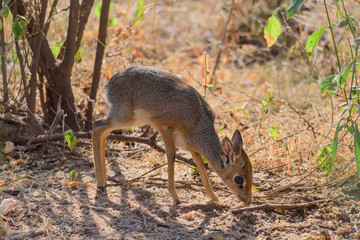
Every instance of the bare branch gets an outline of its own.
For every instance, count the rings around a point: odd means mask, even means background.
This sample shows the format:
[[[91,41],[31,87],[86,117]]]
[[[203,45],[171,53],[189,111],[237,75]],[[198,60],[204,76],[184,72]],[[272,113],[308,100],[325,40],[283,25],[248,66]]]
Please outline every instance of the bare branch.
[[[212,83],[215,77],[215,73],[220,60],[221,55],[223,47],[224,47],[225,39],[227,31],[228,25],[230,21],[232,15],[234,4],[234,0],[232,0],[230,11],[225,25],[224,27],[224,31],[222,36],[222,40],[220,46],[216,60],[211,77],[210,84]]]
[[[66,40],[67,44],[64,55],[64,59],[62,61],[59,66],[59,69],[63,70],[67,74],[71,74],[71,70],[74,64],[75,58],[74,58],[76,51],[76,34],[78,29],[79,11],[80,6],[78,0],[74,0],[70,1],[70,7],[69,24],[67,32],[67,36]]]
[[[46,22],[44,29],[44,35],[46,36],[48,32],[50,26],[51,20],[55,12],[56,7],[58,2],[58,0],[54,0],[51,7],[49,16]]]
[[[76,50],[75,52],[79,49],[83,35],[86,23],[87,23],[89,16],[91,12],[92,7],[94,3],[94,0],[83,0],[80,9],[80,16],[78,28],[77,32],[76,45]],[[60,49],[60,51],[57,58],[60,59],[61,59],[64,57],[64,53],[67,45],[67,39],[66,39]]]
[[[106,139],[114,140],[132,142],[142,143],[148,145],[154,149],[162,153],[166,153],[165,149],[157,145],[155,137],[157,134],[156,132],[155,134],[149,137],[140,137],[124,135],[116,134],[109,134],[108,138]],[[54,141],[63,141],[64,139],[64,133],[58,133],[53,135],[41,136],[33,139],[29,141],[28,145],[32,145]],[[91,139],[93,133],[89,132],[74,132],[75,137],[80,138]],[[191,165],[195,166],[195,164],[192,159],[186,158],[179,154],[176,154],[176,158],[179,160]]]
[[[8,92],[8,88],[6,72],[6,54],[5,44],[6,46],[4,32],[4,28],[3,26],[0,30],[0,42],[1,66],[3,82],[3,92],[4,94],[3,101],[5,105],[8,101],[8,97],[9,93]],[[3,22],[3,18],[0,14],[0,20],[2,24]],[[2,1],[0,1],[0,9],[2,9]],[[4,25],[3,23],[2,25]]]
[[[102,63],[105,49],[107,34],[108,17],[109,13],[110,4],[110,0],[103,0],[102,3],[98,33],[98,38],[94,68],[92,83],[90,92],[89,99],[85,115],[86,119],[85,127],[87,130],[91,129],[93,108],[93,105],[96,99],[99,83],[101,72]]]
[[[37,73],[39,62],[40,54],[40,50],[42,43],[42,30],[44,25],[47,6],[47,0],[42,0],[41,3],[41,10],[39,18],[39,25],[37,31],[37,33],[34,38],[35,46],[33,49],[33,56],[32,61],[30,67],[31,76],[29,84],[29,89],[30,93],[26,92],[25,93],[28,109],[30,112],[34,113],[35,109],[36,101],[37,77]]]

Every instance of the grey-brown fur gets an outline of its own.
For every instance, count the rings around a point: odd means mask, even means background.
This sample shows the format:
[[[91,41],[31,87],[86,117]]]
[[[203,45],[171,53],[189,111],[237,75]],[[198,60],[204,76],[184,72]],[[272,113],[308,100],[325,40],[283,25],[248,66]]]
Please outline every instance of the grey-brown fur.
[[[227,137],[221,144],[214,127],[215,115],[208,104],[196,90],[175,75],[160,69],[149,67],[132,67],[121,73],[114,74],[105,87],[107,98],[110,105],[110,110],[107,118],[94,121],[93,128],[93,143],[95,167],[95,173],[99,187],[104,186],[106,182],[105,157],[105,138],[113,130],[138,124],[148,123],[153,127],[160,131],[165,144],[168,160],[169,182],[169,190],[175,202],[180,202],[175,190],[174,179],[174,161],[176,145],[180,144],[183,148],[190,151],[198,168],[207,193],[213,201],[219,200],[212,189],[203,166],[201,156],[205,157],[212,167],[229,187],[235,195],[247,203],[251,202],[251,188],[245,192],[232,183],[235,175],[247,176],[246,183],[252,184],[252,174],[247,173],[251,170],[250,160],[243,157],[235,156],[232,143]],[[234,135],[233,139],[238,140],[242,137],[239,132]],[[235,157],[239,158],[240,164],[235,164]],[[242,141],[237,148],[242,150]],[[247,166],[246,168],[240,166]]]

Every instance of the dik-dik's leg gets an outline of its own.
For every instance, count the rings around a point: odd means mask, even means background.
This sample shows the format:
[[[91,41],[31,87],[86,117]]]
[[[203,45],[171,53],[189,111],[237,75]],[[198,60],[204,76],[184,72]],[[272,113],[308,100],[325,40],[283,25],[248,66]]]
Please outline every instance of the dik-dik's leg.
[[[115,129],[111,127],[111,121],[108,119],[98,119],[100,120],[95,120],[93,124],[92,139],[93,145],[94,159],[95,175],[98,188],[104,188],[106,185],[107,177],[106,173],[105,156],[105,141],[109,133]]]
[[[181,202],[179,197],[176,192],[175,186],[174,175],[174,167],[176,151],[175,145],[173,137],[173,132],[170,130],[163,130],[165,131],[161,131],[161,135],[165,144],[166,152],[168,163],[168,189],[173,199],[173,200],[176,204],[180,204]]]
[[[192,155],[195,163],[197,167],[206,192],[212,201],[217,202],[219,201],[218,197],[214,192],[208,179],[204,166],[202,162],[202,159],[200,154],[195,152],[191,152]]]

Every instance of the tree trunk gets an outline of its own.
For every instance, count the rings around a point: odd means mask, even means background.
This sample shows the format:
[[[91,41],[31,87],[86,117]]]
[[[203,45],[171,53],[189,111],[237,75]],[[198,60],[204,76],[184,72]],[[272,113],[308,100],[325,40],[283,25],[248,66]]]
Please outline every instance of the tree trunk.
[[[8,100],[8,88],[7,83],[6,64],[6,57],[5,44],[4,27],[6,26],[4,26],[0,29],[0,43],[1,61],[1,66],[3,82],[3,94],[4,92],[3,103],[6,104],[7,104]],[[2,9],[3,2],[4,1],[0,0],[0,9]],[[3,22],[3,18],[0,14],[0,20],[3,26],[4,20]]]
[[[80,7],[79,0],[70,0],[70,10],[69,23],[66,40],[67,44],[63,54],[64,54],[63,60],[58,64],[52,53],[51,49],[45,35],[41,32],[39,39],[41,43],[39,63],[41,71],[47,79],[46,92],[46,103],[47,113],[43,113],[48,116],[47,123],[50,124],[54,120],[59,98],[62,101],[61,106],[66,116],[65,123],[67,127],[75,131],[79,131],[80,127],[78,121],[75,104],[75,100],[71,84],[71,72],[74,64],[76,51],[78,50],[86,23],[92,7],[94,0],[83,0],[80,13]],[[27,29],[27,38],[34,53],[36,48],[34,41],[31,41],[31,37],[36,31],[34,18],[28,15],[24,6],[24,1],[20,0],[12,0],[9,6],[13,13],[15,4],[20,15],[28,16],[29,22]]]
[[[101,10],[100,20],[98,32],[98,38],[96,54],[94,66],[93,78],[86,112],[85,117],[86,115],[85,129],[90,130],[92,126],[92,121],[93,105],[96,99],[97,91],[98,89],[101,72],[102,63],[105,49],[107,34],[108,17],[109,13],[110,0],[103,0]]]
[[[42,0],[41,3],[41,12],[39,18],[39,25],[35,28],[37,32],[33,40],[35,41],[35,46],[33,50],[32,62],[31,63],[30,68],[31,76],[29,84],[29,87],[25,93],[27,104],[28,109],[31,113],[35,113],[36,101],[37,79],[37,73],[39,62],[40,53],[41,41],[42,30],[44,25],[47,6],[47,0]]]

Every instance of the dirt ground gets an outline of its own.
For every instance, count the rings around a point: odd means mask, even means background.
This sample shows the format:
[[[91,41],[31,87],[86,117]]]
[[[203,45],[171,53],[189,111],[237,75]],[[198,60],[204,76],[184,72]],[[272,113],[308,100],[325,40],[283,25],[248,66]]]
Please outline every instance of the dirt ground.
[[[124,183],[163,163],[166,157],[143,145],[137,145],[135,153],[133,147],[126,145],[120,147],[115,144],[108,149],[109,162],[107,167],[110,180],[107,189],[107,194],[96,192],[96,188],[91,186],[69,187],[68,184],[71,180],[69,172],[76,169],[79,174],[76,181],[94,184],[92,157],[87,151],[92,150],[83,146],[72,152],[52,146],[45,150],[31,148],[15,157],[24,160],[12,162],[11,178],[22,177],[22,179],[1,190],[0,201],[11,198],[16,199],[18,205],[13,212],[2,219],[2,230],[7,232],[6,239],[24,239],[24,232],[37,239],[360,239],[359,188],[351,177],[346,182],[347,194],[333,188],[319,188],[309,194],[305,189],[264,199],[256,192],[252,206],[268,203],[290,203],[297,204],[305,202],[319,201],[319,204],[295,210],[245,210],[241,212],[235,211],[245,207],[240,201],[226,191],[218,190],[221,204],[210,203],[205,193],[198,176],[191,174],[191,170],[182,164],[177,164],[177,189],[182,201],[180,205],[174,205],[166,187],[166,168],[160,168],[129,184]],[[255,188],[264,187],[266,182],[278,182],[282,179],[268,173],[255,173]],[[211,174],[211,181],[219,190],[224,187],[219,178]],[[145,157],[154,154],[158,161],[149,162]],[[326,197],[331,192],[331,200]]]
[[[320,167],[319,152],[331,143],[340,109],[338,100],[320,99],[319,81],[336,66],[336,58],[326,52],[331,41],[326,36],[319,44],[325,49],[323,55],[314,53],[313,61],[317,63],[318,73],[298,46],[291,55],[288,48],[298,42],[284,31],[280,38],[280,43],[270,49],[266,48],[262,32],[266,19],[277,6],[263,3],[268,1],[236,1],[234,15],[230,22],[226,42],[216,74],[217,78],[206,99],[216,113],[215,127],[220,137],[231,136],[235,129],[240,129],[244,138],[244,147],[250,158],[254,171],[253,204],[245,206],[229,192],[215,173],[208,169],[211,182],[220,198],[220,204],[210,203],[198,176],[187,164],[176,163],[176,185],[182,204],[174,205],[167,189],[167,172],[165,156],[145,144],[108,141],[106,152],[107,159],[108,183],[106,194],[96,191],[91,144],[90,139],[80,139],[72,153],[63,142],[57,141],[30,145],[20,139],[20,133],[15,130],[15,151],[8,155],[9,163],[0,176],[0,204],[9,199],[16,201],[14,210],[0,217],[0,239],[219,239],[360,239],[360,186],[354,162],[352,139],[347,135],[339,146],[333,173],[326,177]],[[176,1],[157,1],[155,19],[153,1],[147,2],[143,21],[135,28],[128,27],[137,1],[115,1],[109,17],[116,17],[116,25],[109,28],[109,36],[94,117],[102,118],[108,109],[102,88],[114,73],[135,65],[151,65],[182,75],[185,81],[203,93],[204,59],[203,51],[207,51],[210,73],[214,66],[231,1]],[[91,81],[95,51],[98,18],[92,13],[84,35],[85,52],[82,60],[75,65],[72,78],[78,112],[83,113],[86,107]],[[304,43],[311,32],[326,21],[321,6],[308,4],[292,23],[299,41]],[[66,11],[61,11],[50,33],[54,42],[63,39],[66,32]],[[3,119],[9,117],[15,121],[6,123],[13,129],[18,129],[21,116],[0,114]],[[274,99],[268,106],[270,111],[266,115],[261,101],[273,93]],[[142,128],[135,128],[125,133],[135,136],[142,135]],[[70,176],[71,170],[79,173],[74,183]],[[67,7],[67,1],[60,1],[59,10]],[[189,153],[178,151],[190,159]],[[161,138],[157,137],[157,143],[162,146]],[[348,44],[344,40],[338,47]],[[337,8],[329,8],[335,13]]]

